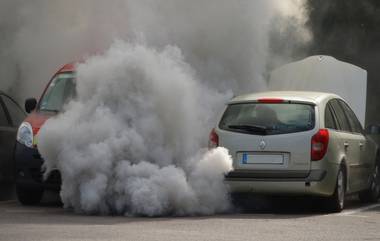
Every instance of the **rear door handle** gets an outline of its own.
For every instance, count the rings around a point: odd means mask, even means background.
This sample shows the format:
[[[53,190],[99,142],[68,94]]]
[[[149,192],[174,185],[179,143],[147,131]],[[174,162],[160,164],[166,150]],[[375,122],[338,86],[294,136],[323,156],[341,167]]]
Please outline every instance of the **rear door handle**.
[[[344,142],[344,147],[347,149],[349,147],[349,143],[348,142]]]

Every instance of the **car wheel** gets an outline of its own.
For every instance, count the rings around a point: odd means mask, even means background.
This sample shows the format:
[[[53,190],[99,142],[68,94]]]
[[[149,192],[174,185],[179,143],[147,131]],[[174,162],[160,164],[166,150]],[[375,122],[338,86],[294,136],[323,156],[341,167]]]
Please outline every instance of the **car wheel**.
[[[371,178],[370,188],[364,191],[359,193],[359,199],[363,202],[377,202],[379,198],[380,194],[380,162],[377,162],[373,171]]]
[[[346,177],[345,173],[342,168],[340,168],[337,175],[337,179],[334,194],[330,197],[328,199],[328,207],[330,211],[335,212],[341,212],[344,208],[345,203],[346,183]]]
[[[43,194],[43,190],[39,189],[30,189],[19,187],[16,186],[16,191],[17,197],[20,203],[24,205],[34,205],[40,203]]]

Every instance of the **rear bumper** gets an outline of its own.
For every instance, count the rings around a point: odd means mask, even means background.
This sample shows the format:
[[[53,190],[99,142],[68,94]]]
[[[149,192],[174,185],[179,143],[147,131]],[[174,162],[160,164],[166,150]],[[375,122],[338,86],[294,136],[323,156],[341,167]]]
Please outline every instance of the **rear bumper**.
[[[40,155],[36,148],[29,148],[19,143],[16,143],[15,154],[15,167],[16,185],[19,187],[29,189],[43,189],[60,190],[61,182],[61,178],[60,174],[58,170],[52,171],[49,176],[45,181],[43,178],[43,173],[41,169],[43,164],[43,160]]]
[[[283,195],[300,195],[323,196],[329,196],[333,194],[336,182],[336,176],[339,169],[339,165],[332,164],[325,170],[311,170],[306,177],[298,177],[295,175],[291,175],[291,177],[275,176],[267,177],[255,175],[252,175],[248,172],[241,173],[235,171],[226,175],[225,182],[228,186],[231,193],[255,193],[260,194]]]

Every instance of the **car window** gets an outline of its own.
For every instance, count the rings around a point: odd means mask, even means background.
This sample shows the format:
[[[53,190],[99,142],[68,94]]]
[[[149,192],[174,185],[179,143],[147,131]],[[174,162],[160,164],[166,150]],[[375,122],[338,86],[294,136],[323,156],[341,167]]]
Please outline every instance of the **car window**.
[[[329,102],[326,106],[325,111],[325,126],[326,128],[335,129],[336,131],[337,127],[333,114],[330,104]]]
[[[375,124],[371,124],[373,125],[368,125],[366,131],[368,134],[373,135],[380,135],[380,126]]]
[[[56,112],[61,111],[63,106],[70,100],[75,96],[75,77],[73,73],[61,73],[54,77],[49,86],[46,92],[42,98],[39,108],[39,110],[44,111],[52,111]]]
[[[5,106],[1,100],[1,96],[0,99],[0,126],[9,126],[9,122],[5,112],[4,107]]]
[[[363,133],[363,129],[360,123],[355,114],[349,106],[344,101],[340,100],[339,101],[339,102],[343,108],[348,118],[352,131],[356,133]]]
[[[343,109],[336,99],[334,99],[329,102],[331,105],[335,114],[339,125],[338,129],[343,131],[350,132],[351,132],[351,127],[347,118],[345,114]]]
[[[26,115],[18,105],[13,100],[6,96],[2,95],[2,99],[7,109],[12,121],[13,126],[19,126],[23,120],[24,120]]]
[[[239,104],[232,104],[228,106],[221,120],[219,127],[223,129],[236,132],[240,132],[252,134],[258,134],[269,135],[293,133],[305,131],[314,129],[315,123],[315,115],[314,106],[306,104],[287,104],[283,103],[279,104],[255,103],[243,103]]]

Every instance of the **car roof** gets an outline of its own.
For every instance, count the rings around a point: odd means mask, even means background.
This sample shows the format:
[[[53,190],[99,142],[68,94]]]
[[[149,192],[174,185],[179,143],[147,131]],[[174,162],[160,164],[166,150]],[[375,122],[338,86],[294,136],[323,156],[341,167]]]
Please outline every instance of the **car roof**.
[[[320,92],[302,91],[272,91],[268,92],[261,92],[242,95],[235,97],[230,100],[229,104],[245,102],[257,101],[257,100],[265,98],[282,99],[291,101],[302,102],[312,103],[317,104],[321,102],[326,99],[336,98],[341,99],[341,97],[335,94],[331,93]]]
[[[57,71],[57,75],[59,73],[69,72],[72,72],[76,70],[76,63],[78,62],[73,62],[65,64],[62,68]]]
[[[13,97],[9,95],[5,92],[1,90],[0,91],[0,95],[3,95],[9,98],[16,104],[18,108],[24,112],[23,108],[19,105],[19,104]]]

